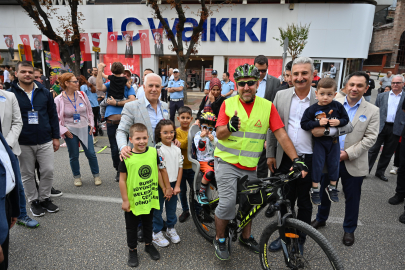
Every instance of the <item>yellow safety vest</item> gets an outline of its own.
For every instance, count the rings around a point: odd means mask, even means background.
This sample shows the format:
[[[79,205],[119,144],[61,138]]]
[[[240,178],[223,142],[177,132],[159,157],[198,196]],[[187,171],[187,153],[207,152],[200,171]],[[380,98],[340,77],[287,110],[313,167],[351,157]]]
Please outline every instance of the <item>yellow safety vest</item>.
[[[233,117],[236,110],[241,121],[241,127],[239,131],[232,133],[230,137],[225,140],[219,140],[215,151],[214,155],[229,163],[234,164],[238,163],[246,167],[256,167],[262,152],[269,124],[272,102],[260,97],[256,96],[250,116],[249,118],[238,96],[234,96],[225,101],[225,113],[229,118]]]

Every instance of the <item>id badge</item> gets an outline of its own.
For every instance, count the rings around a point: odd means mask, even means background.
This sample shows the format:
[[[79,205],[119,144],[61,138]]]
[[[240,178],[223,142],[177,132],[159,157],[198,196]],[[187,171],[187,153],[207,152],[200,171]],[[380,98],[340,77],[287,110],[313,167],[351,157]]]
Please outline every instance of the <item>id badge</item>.
[[[75,124],[80,123],[80,114],[73,114],[73,119]]]
[[[28,114],[28,124],[38,124],[38,112],[36,111],[29,111]]]

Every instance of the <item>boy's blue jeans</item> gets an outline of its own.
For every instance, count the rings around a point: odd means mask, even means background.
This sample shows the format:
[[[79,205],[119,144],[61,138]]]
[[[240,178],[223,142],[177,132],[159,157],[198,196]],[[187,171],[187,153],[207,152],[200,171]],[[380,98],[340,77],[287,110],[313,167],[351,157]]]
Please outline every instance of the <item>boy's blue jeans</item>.
[[[323,139],[314,139],[313,153],[312,164],[312,181],[315,183],[320,183],[322,176],[325,163],[328,170],[327,176],[329,181],[337,181],[339,177],[340,150],[339,138],[328,138],[320,137]],[[335,143],[333,142],[335,139]]]
[[[187,182],[189,185],[191,190],[192,188],[193,190],[193,185],[195,174],[195,172],[191,169],[183,169],[182,181],[181,182],[180,187],[181,191],[179,195],[182,208],[183,212],[189,211],[189,208],[187,196]]]
[[[80,140],[76,135],[72,134],[73,138],[71,139],[67,137],[65,139],[69,154],[71,170],[72,170],[74,178],[81,178],[80,172],[79,155],[79,148],[78,144]],[[89,163],[91,171],[94,177],[99,176],[99,168],[97,159],[93,143],[93,136],[88,134],[88,148],[86,148],[82,142],[81,145],[83,147],[84,151]]]
[[[165,205],[166,211],[166,215],[167,219],[166,224],[167,228],[174,228],[174,226],[177,222],[176,207],[177,209],[177,195],[173,195],[170,200],[170,201],[165,200],[163,192],[161,188],[159,186],[159,196],[160,210],[154,210],[153,217],[153,232],[155,233],[159,233],[162,229],[164,225],[164,222],[162,217],[163,209],[163,205]],[[171,184],[170,182],[171,187],[174,189],[176,182],[172,182]]]

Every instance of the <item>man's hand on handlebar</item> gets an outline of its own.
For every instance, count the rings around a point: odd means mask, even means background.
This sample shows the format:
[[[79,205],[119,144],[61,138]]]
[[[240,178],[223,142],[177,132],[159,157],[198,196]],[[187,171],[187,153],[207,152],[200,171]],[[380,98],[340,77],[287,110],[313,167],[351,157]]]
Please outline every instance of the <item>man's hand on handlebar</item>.
[[[298,172],[301,172],[302,176],[302,178],[305,178],[309,171],[309,170],[305,163],[298,158],[296,158],[293,160],[293,164],[291,169]]]

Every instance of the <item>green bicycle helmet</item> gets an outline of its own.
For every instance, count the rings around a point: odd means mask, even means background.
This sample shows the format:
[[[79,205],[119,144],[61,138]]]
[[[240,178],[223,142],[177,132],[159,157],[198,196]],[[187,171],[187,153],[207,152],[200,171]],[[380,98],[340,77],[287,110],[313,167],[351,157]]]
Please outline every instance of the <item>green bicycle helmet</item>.
[[[253,65],[250,65],[246,63],[246,64],[240,66],[235,69],[234,78],[236,82],[239,78],[248,77],[253,77],[257,79],[261,78],[260,77],[260,73],[258,69]]]
[[[215,114],[214,114],[211,112],[206,112],[201,115],[201,121],[200,119],[201,124],[209,124],[215,126],[216,120],[217,120]]]

